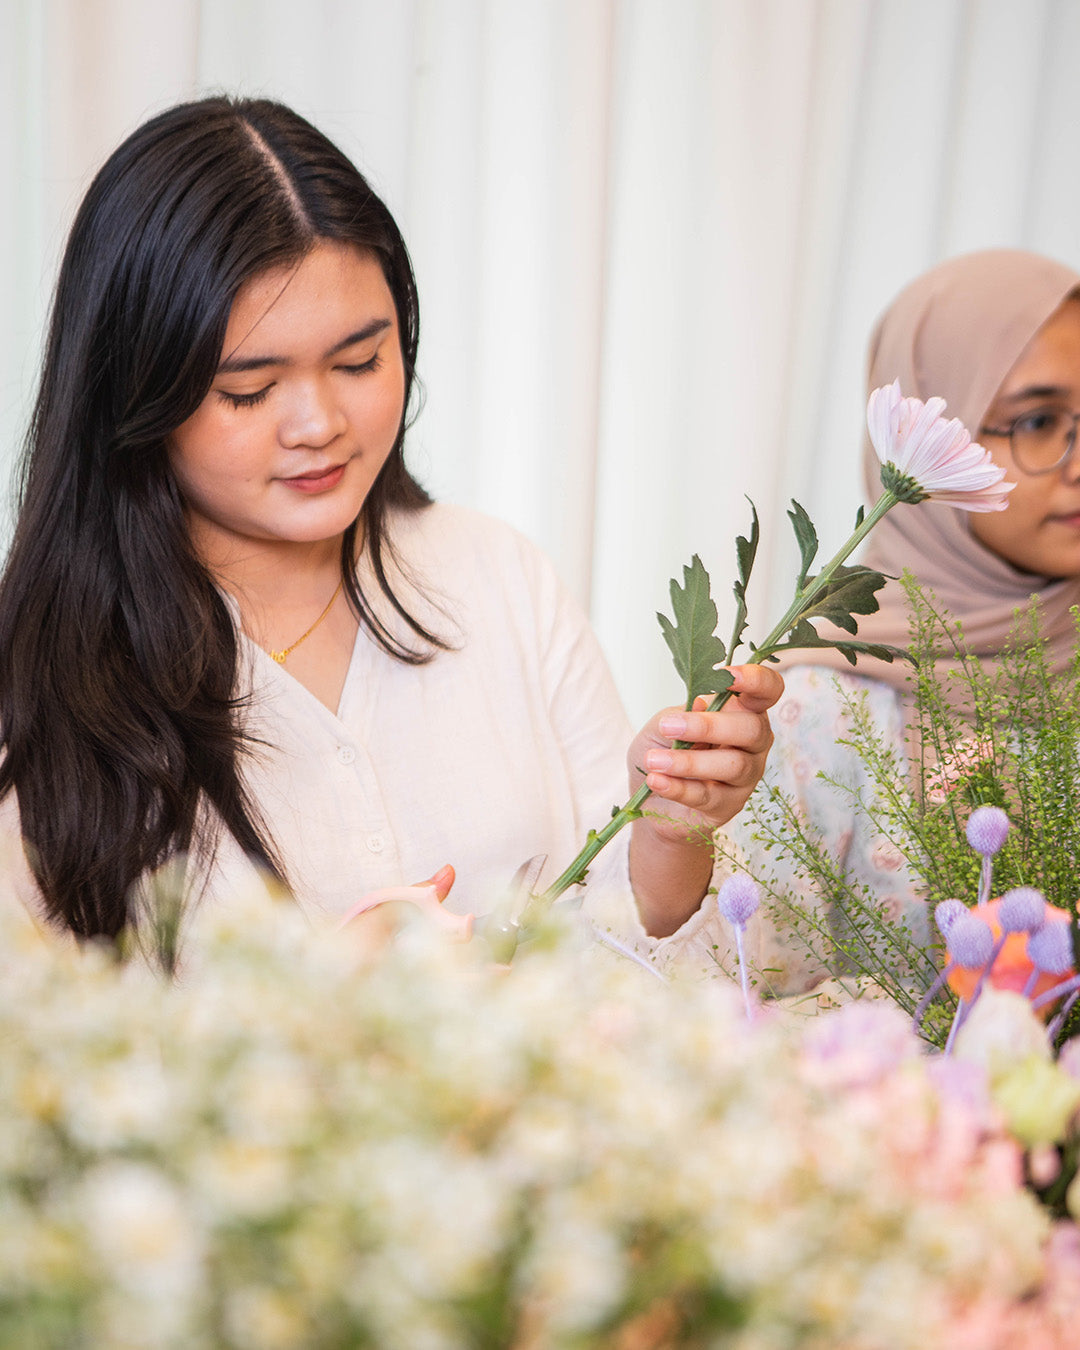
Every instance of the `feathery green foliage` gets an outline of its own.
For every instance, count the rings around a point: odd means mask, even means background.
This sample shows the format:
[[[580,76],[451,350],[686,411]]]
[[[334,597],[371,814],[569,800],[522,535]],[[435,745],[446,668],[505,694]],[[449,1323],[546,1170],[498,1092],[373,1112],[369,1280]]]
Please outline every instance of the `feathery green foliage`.
[[[965,824],[976,805],[996,805],[1006,810],[1013,825],[1005,845],[994,861],[994,891],[998,896],[1014,886],[1036,886],[1053,905],[1077,914],[1077,860],[1080,850],[1080,622],[1074,656],[1064,674],[1051,671],[1034,607],[1016,613],[1012,636],[994,669],[965,653],[962,629],[907,577],[905,583],[911,607],[912,699],[914,706],[906,748],[892,743],[875,723],[862,695],[844,695],[851,731],[843,742],[857,755],[873,788],[869,796],[823,775],[823,781],[850,800],[853,820],[861,815],[898,849],[929,909],[948,897],[975,904],[981,860],[966,841]],[[774,786],[763,784],[749,805],[757,849],[749,867],[769,894],[774,920],[806,948],[809,957],[839,976],[871,981],[908,1010],[933,980],[941,954],[935,930],[929,942],[886,918],[874,893],[856,884],[804,820],[796,802]],[[949,1021],[948,997],[929,1016],[925,1031],[931,1040],[942,1040]],[[935,669],[935,655],[955,658],[957,670]]]

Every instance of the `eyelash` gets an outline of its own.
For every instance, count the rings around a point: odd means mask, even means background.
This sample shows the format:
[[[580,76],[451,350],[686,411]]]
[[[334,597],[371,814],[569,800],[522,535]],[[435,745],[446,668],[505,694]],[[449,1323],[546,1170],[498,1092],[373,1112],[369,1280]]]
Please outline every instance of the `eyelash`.
[[[236,409],[254,407],[265,400],[274,386],[270,384],[264,388],[249,394],[236,394],[218,390],[219,396]],[[358,365],[344,365],[337,368],[342,372],[351,375],[358,375],[378,370],[382,364],[382,357],[377,353],[367,361]]]
[[[250,394],[235,394],[222,391],[218,391],[221,398],[234,408],[241,408],[252,407],[264,401],[273,385],[268,385],[263,389]]]

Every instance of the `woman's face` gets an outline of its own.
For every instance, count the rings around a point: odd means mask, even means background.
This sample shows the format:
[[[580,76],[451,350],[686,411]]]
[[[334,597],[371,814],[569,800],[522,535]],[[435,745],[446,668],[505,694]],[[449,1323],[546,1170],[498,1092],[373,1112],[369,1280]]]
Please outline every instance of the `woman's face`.
[[[977,438],[1016,484],[1005,511],[970,516],[971,533],[985,546],[1020,569],[1042,576],[1056,578],[1080,576],[1080,451],[1075,450],[1060,467],[1041,475],[1026,474],[1014,463],[1008,436],[989,435],[987,428],[1004,429],[1025,413],[1049,407],[1074,412],[1080,411],[1080,298],[1071,298],[1064,302],[1032,339],[999,388]]]
[[[168,457],[187,506],[189,527],[197,553],[211,567],[228,565],[258,548],[337,539],[356,518],[397,437],[403,413],[405,379],[396,311],[391,293],[376,257],[349,245],[321,241],[296,267],[274,269],[243,285],[232,305],[218,371],[203,402],[169,439]]]

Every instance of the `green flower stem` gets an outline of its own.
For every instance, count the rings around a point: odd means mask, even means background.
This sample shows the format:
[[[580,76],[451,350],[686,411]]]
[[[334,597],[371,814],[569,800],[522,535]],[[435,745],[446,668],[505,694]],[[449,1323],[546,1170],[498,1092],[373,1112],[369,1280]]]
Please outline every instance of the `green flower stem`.
[[[784,638],[804,615],[811,611],[815,602],[832,580],[837,570],[883,517],[901,498],[892,490],[887,488],[841,548],[817,574],[799,589],[782,618],[743,664],[762,664],[781,644]],[[644,782],[601,831],[590,831],[588,841],[564,872],[543,892],[533,898],[524,915],[524,923],[535,921],[569,888],[584,881],[589,866],[599,853],[622,828],[642,815],[642,807],[652,793]],[[728,689],[714,696],[706,711],[713,712],[720,710],[732,696],[732,690]],[[675,741],[674,748],[688,748],[691,742]]]
[[[797,593],[785,614],[754,652],[743,664],[760,664],[780,645],[783,639],[803,616],[811,610],[815,601],[832,581],[837,570],[879,522],[901,499],[891,489],[886,489],[846,542],[814,578],[810,579]],[[710,705],[709,711],[715,711],[728,700],[722,695]],[[730,698],[729,691],[724,692]]]

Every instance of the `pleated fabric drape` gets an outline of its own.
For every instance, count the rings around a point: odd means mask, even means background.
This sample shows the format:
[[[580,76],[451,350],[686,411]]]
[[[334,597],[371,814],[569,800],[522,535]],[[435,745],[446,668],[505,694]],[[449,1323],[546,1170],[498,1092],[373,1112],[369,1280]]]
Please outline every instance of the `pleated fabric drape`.
[[[1017,244],[1080,265],[1080,120],[1075,115],[1080,6],[1065,0],[511,0],[161,0],[0,0],[0,472],[12,464],[29,405],[49,288],[67,221],[96,164],[144,116],[176,100],[226,88],[290,101],[342,144],[390,201],[414,253],[422,300],[421,370],[427,403],[412,435],[412,463],[435,492],[508,518],[545,546],[591,612],[635,719],[679,695],[652,614],[666,603],[667,579],[696,551],[711,570],[726,609],[736,535],[756,501],[765,534],[754,601],[761,629],[787,594],[793,559],[782,512],[793,494],[811,511],[826,545],[844,535],[857,503],[865,338],[876,315],[906,280],[944,256],[971,248]]]

